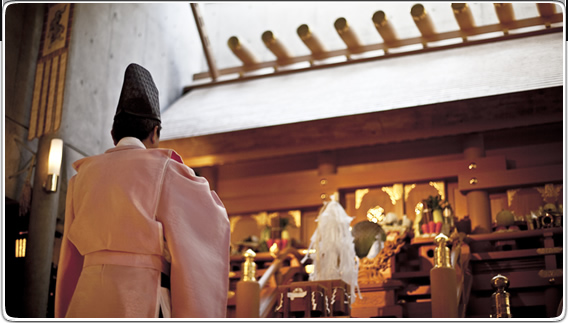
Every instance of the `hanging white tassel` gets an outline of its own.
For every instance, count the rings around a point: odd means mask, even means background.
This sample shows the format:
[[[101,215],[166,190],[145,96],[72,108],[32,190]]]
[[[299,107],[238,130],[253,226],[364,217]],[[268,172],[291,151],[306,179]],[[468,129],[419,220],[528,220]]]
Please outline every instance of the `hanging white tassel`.
[[[360,299],[362,298],[357,281],[358,274],[359,262],[355,252],[354,239],[350,230],[350,223],[353,219],[348,215],[340,204],[335,199],[333,195],[331,201],[325,203],[316,220],[318,224],[316,230],[312,236],[308,250],[315,250],[315,253],[309,253],[302,259],[302,263],[306,261],[308,257],[312,259],[314,268],[309,277],[309,281],[324,280],[333,280],[340,279],[349,284],[351,288],[350,294],[351,303],[355,302],[355,290],[357,290]]]

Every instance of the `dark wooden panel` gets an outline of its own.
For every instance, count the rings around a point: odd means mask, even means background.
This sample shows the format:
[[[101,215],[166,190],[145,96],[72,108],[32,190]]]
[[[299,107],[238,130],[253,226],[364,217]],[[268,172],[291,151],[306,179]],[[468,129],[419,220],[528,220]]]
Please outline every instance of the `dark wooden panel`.
[[[562,285],[562,279],[557,279],[551,283],[548,278],[543,278],[539,276],[539,270],[526,270],[528,271],[507,272],[503,271],[499,273],[506,276],[510,282],[509,289],[536,287],[537,288],[544,286]],[[473,277],[473,282],[472,289],[477,291],[480,290],[493,290],[490,283],[492,278],[498,274],[498,273],[491,273],[487,274],[475,274]]]
[[[462,193],[473,190],[481,190],[502,189],[526,186],[531,186],[549,183],[561,183],[563,180],[563,164],[551,165],[502,171],[480,172],[474,175],[467,175],[463,174],[458,177],[458,182],[459,188]],[[469,181],[473,178],[477,178],[477,182],[473,184]]]
[[[187,165],[194,167],[205,166],[289,155],[390,143],[399,143],[408,141],[456,135],[546,124],[556,124],[563,121],[563,91],[562,86],[544,89],[515,93],[415,107],[312,121],[211,135],[162,141],[159,146],[174,149],[180,153]]]
[[[336,174],[318,175],[316,170],[285,173],[224,180],[220,179],[217,185],[217,191],[230,214],[238,214],[262,211],[286,209],[292,209],[317,206],[323,204],[320,196],[323,192],[328,196],[336,191],[384,185],[391,185],[395,183],[413,183],[435,179],[457,178],[459,174],[468,170],[468,163],[475,162],[480,170],[505,170],[505,159],[501,156],[493,156],[484,158],[435,161],[428,159],[417,159],[397,162],[379,163],[363,166],[354,166],[340,171]],[[322,185],[321,179],[325,179],[325,185]]]

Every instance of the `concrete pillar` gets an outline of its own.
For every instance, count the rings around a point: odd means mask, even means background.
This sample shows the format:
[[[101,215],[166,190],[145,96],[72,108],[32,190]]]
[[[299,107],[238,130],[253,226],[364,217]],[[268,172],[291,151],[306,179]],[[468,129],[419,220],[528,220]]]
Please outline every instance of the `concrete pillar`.
[[[474,190],[467,193],[466,194],[468,209],[468,213],[471,219],[472,233],[486,233],[491,232],[491,209],[489,195],[487,191],[481,190]],[[476,158],[485,157],[485,153],[484,142],[482,134],[474,134],[466,137],[464,141],[464,159],[474,159]]]
[[[42,187],[47,176],[49,151],[52,138],[58,138],[58,134],[50,134],[39,137],[35,174],[33,182],[33,192],[30,213],[25,264],[25,303],[26,317],[33,318],[42,318],[46,317],[52,265],[52,258],[61,183],[61,178],[56,192],[48,193]]]

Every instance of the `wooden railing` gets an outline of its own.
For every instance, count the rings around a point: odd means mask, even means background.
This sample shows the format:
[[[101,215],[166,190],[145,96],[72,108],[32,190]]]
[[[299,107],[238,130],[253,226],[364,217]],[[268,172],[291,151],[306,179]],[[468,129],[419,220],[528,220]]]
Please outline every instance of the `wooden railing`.
[[[437,236],[435,240],[436,246],[434,259],[435,265],[430,271],[432,317],[437,318],[464,318],[469,298],[469,294],[471,287],[471,274],[469,268],[469,263],[470,255],[469,246],[463,243],[464,238],[466,237],[465,233],[457,233],[457,231],[453,233],[451,239],[443,235]],[[446,241],[452,241],[451,251],[446,245]]]
[[[302,256],[298,250],[292,247],[288,247],[279,253],[257,282],[259,294],[252,297],[260,300],[257,302],[249,302],[246,300],[240,300],[239,297],[251,297],[243,292],[239,293],[239,284],[235,293],[237,307],[236,312],[238,317],[244,317],[242,313],[258,313],[258,317],[271,317],[271,311],[277,301],[276,297],[278,286],[289,282],[295,279],[299,275],[306,276],[304,267],[299,263]],[[248,309],[238,308],[241,306],[259,306],[258,312],[254,309]],[[289,261],[289,266],[285,266],[287,261]]]
[[[452,266],[456,271],[457,281],[458,313],[458,318],[465,318],[466,310],[469,299],[469,294],[471,290],[472,282],[472,277],[469,266],[470,250],[468,245],[459,241],[454,243],[451,250],[451,262]]]

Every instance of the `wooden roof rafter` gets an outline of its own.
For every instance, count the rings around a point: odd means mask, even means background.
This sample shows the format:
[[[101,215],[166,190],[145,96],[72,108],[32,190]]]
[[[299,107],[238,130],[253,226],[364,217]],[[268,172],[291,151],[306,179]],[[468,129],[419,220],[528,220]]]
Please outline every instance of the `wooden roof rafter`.
[[[539,16],[516,20],[512,3],[494,3],[495,11],[500,23],[481,26],[476,25],[467,3],[451,3],[452,9],[460,29],[452,31],[438,33],[424,6],[416,3],[411,9],[410,14],[421,34],[419,37],[399,39],[385,13],[379,9],[373,16],[372,21],[384,42],[365,45],[360,42],[355,32],[350,28],[346,18],[340,17],[335,22],[334,26],[347,48],[328,51],[306,24],[297,28],[298,35],[306,46],[310,49],[311,55],[292,56],[281,41],[269,30],[265,31],[261,37],[265,45],[275,56],[276,60],[260,62],[252,52],[234,36],[228,40],[228,46],[243,64],[239,66],[217,69],[214,64],[212,54],[204,42],[204,47],[210,71],[194,74],[194,81],[206,81],[185,87],[184,94],[193,89],[222,84],[330,67],[427,52],[486,43],[563,31],[563,26],[552,26],[563,22],[563,13],[557,13],[555,3],[536,3]],[[409,47],[420,43],[423,47],[390,54],[389,49]],[[384,53],[371,57],[357,57],[357,54],[380,50]],[[327,63],[323,60],[344,55],[347,61]],[[436,42],[461,38],[462,42],[436,46]],[[494,36],[471,41],[471,36],[498,33]],[[302,67],[282,69],[303,62],[309,62],[309,67]],[[263,74],[249,73],[270,67],[274,71]],[[195,19],[201,36],[203,22]],[[234,75],[236,77],[220,80],[219,77]],[[542,26],[542,29],[528,28]],[[510,33],[513,29],[518,32]],[[192,4],[192,9],[197,5]]]

